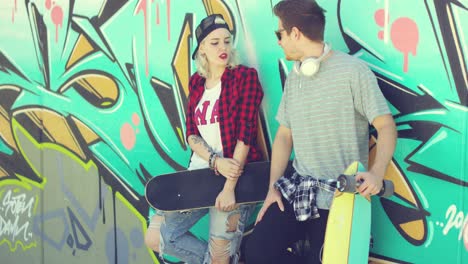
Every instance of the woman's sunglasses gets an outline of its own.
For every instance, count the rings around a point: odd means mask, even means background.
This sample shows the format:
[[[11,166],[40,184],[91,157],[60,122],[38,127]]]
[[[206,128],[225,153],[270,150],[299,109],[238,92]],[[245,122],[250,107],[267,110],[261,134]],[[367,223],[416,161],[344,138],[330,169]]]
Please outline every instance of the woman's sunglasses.
[[[279,41],[281,41],[282,38],[282,34],[281,33],[286,30],[284,29],[278,29],[280,30],[276,30],[275,33],[278,40]]]

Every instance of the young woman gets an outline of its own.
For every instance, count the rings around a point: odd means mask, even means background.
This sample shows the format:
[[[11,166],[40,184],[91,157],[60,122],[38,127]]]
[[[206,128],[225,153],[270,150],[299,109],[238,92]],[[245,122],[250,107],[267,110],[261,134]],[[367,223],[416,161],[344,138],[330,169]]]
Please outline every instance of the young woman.
[[[174,256],[190,264],[201,263],[237,263],[239,256],[238,252],[245,224],[253,210],[253,206],[237,205],[234,192],[238,178],[242,175],[243,167],[247,162],[261,160],[261,155],[256,143],[258,113],[263,94],[256,70],[237,64],[236,53],[232,46],[232,35],[226,22],[220,14],[214,14],[203,19],[196,29],[197,46],[192,57],[196,62],[197,72],[190,78],[189,89],[190,89],[188,107],[186,114],[187,141],[193,152],[188,170],[211,168],[221,177],[225,177],[226,181],[216,200],[216,207],[186,212],[173,212],[156,215],[149,227],[146,239],[147,245],[157,251]],[[189,229],[208,212],[210,219],[210,233],[208,242],[203,241],[190,234]]]

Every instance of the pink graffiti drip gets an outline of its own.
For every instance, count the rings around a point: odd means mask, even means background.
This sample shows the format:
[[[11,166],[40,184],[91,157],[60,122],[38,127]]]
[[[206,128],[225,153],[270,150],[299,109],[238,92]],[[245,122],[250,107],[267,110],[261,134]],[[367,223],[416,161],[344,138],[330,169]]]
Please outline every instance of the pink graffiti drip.
[[[134,148],[136,141],[136,134],[133,128],[129,123],[126,123],[122,125],[120,132],[121,141],[124,147],[128,150],[130,150]]]
[[[159,25],[160,23],[160,16],[159,3],[156,3],[156,24]]]
[[[409,58],[409,52],[416,56],[419,39],[419,32],[417,24],[411,19],[406,17],[403,17],[396,20],[392,25],[390,33],[392,42],[395,48],[400,51],[404,54],[404,72],[408,72]]]
[[[138,114],[134,113],[132,116],[132,121],[134,125],[138,126],[140,122],[140,118],[139,118]]]
[[[380,9],[376,11],[374,15],[374,19],[377,25],[381,27],[384,27],[386,23],[385,18],[385,11],[384,9]],[[381,40],[385,39],[384,38],[384,31],[382,30],[378,32],[378,38]]]
[[[133,113],[131,117],[132,123],[132,124],[136,126],[135,130],[132,125],[129,123],[124,123],[121,128],[120,133],[121,140],[124,147],[128,150],[129,150],[133,149],[136,143],[136,136],[139,132],[138,126],[140,123],[140,118],[137,113]]]
[[[385,11],[384,9],[380,9],[376,11],[374,15],[374,20],[375,20],[377,25],[381,27],[384,27],[385,25]]]
[[[47,10],[50,10],[52,6],[52,1],[50,0],[46,0],[45,2],[45,6]]]
[[[382,30],[378,32],[378,38],[381,40],[385,39],[384,38],[384,34],[385,36],[384,31],[383,32]]]
[[[171,1],[169,0],[167,0],[167,6],[166,10],[167,18],[167,26],[168,36],[168,40],[169,42],[171,38],[170,29],[170,15]]]
[[[140,0],[137,6],[136,13],[137,14],[141,12],[143,12],[144,20],[144,24],[145,44],[145,71],[147,77],[149,74],[149,68],[148,49],[148,45],[149,35],[147,18],[148,12],[147,14],[148,9],[147,8],[147,0]]]
[[[59,26],[61,29],[63,22],[63,11],[61,7],[57,5],[52,8],[51,13],[52,22],[54,23],[56,31],[55,37],[55,41],[57,44],[58,40],[58,34]]]
[[[17,11],[17,0],[14,0],[14,6],[12,10],[12,23],[14,23],[15,19],[15,14]]]

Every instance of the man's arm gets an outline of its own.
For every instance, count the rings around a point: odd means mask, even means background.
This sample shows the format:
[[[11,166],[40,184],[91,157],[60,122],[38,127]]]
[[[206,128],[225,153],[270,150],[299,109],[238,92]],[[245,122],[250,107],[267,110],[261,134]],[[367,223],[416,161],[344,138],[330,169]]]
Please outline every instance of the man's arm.
[[[382,182],[387,168],[392,158],[396,144],[397,133],[395,123],[392,116],[389,114],[376,117],[372,123],[377,131],[377,136],[376,155],[374,163],[367,173],[359,173],[356,180],[364,179],[364,183],[358,189],[360,193],[364,196],[377,194],[382,187]]]
[[[397,134],[396,127],[392,116],[389,114],[377,117],[372,124],[376,129],[378,134],[377,146],[377,150],[376,154],[375,161],[369,171],[373,174],[377,176],[382,180],[386,171],[387,167],[391,160],[395,150]]]
[[[267,210],[272,204],[276,202],[281,211],[284,211],[284,206],[282,202],[282,197],[280,192],[274,186],[275,182],[283,175],[287,167],[288,162],[293,148],[293,144],[291,130],[284,126],[280,125],[274,140],[272,151],[272,157],[270,169],[270,181],[268,193],[263,205],[257,217],[256,222],[257,223],[262,220],[263,216]]]
[[[274,188],[274,184],[284,173],[287,167],[292,150],[293,146],[291,130],[288,128],[281,125],[279,127],[273,144],[270,174],[270,189]]]

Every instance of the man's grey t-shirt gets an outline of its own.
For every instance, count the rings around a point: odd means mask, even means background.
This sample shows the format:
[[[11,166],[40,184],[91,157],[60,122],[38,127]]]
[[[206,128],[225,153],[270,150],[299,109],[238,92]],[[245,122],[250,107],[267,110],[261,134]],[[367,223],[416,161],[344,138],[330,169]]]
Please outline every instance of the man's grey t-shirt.
[[[293,166],[300,175],[326,179],[337,178],[353,161],[360,161],[367,169],[368,155],[369,124],[378,116],[390,113],[387,103],[378,86],[375,76],[364,62],[345,53],[338,51],[334,51],[327,59],[321,62],[319,71],[313,77],[303,76],[293,69],[288,76],[285,86],[285,90],[278,110],[276,118],[281,125],[291,129],[295,156]],[[322,209],[329,209],[333,194],[319,189],[317,195],[317,206]]]

